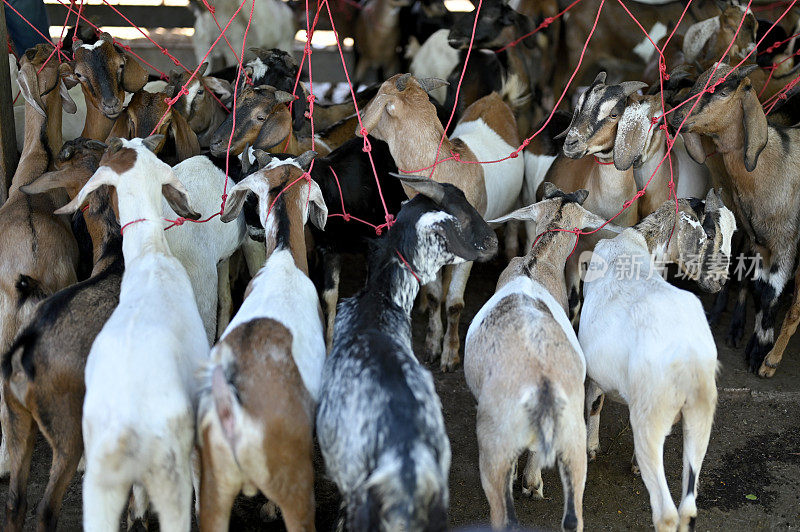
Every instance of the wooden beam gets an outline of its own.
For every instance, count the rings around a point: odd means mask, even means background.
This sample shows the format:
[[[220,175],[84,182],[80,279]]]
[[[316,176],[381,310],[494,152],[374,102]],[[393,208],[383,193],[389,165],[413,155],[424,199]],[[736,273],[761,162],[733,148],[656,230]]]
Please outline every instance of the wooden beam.
[[[149,28],[162,27],[166,28],[183,27],[193,27],[195,20],[194,14],[188,7],[174,6],[115,6],[131,21],[143,28]],[[131,25],[106,5],[84,5],[81,15],[100,27],[105,26],[119,26],[127,27]],[[60,4],[47,4],[46,6],[51,25],[62,25],[68,11],[66,7]],[[70,26],[74,24],[75,16],[74,14],[70,16]]]
[[[0,64],[0,175],[3,181],[0,185],[0,204],[6,201],[10,184],[18,163],[13,104],[11,92],[10,73],[8,66],[4,59],[4,64]],[[0,8],[0,44],[5,50],[8,37],[4,8]],[[7,55],[6,51],[1,55]]]

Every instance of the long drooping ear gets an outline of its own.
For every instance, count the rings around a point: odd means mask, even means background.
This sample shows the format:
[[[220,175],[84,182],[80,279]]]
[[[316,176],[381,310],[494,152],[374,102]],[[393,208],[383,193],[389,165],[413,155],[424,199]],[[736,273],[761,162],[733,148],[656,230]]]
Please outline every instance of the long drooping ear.
[[[229,81],[218,78],[209,76],[202,78],[202,83],[210,90],[219,96],[221,100],[225,101],[231,97],[233,93],[233,89]]]
[[[162,194],[172,209],[181,217],[196,220],[202,216],[189,206],[189,198],[187,190],[171,169],[167,175],[165,182],[162,183]]]
[[[693,63],[702,55],[705,48],[710,39],[718,34],[720,27],[720,18],[717,16],[696,23],[690,26],[686,31],[683,42],[682,50],[687,64]]]
[[[423,176],[409,175],[403,175],[395,173],[389,173],[393,176],[399,179],[403,185],[406,185],[418,193],[424,195],[438,204],[444,199],[444,188],[441,183],[436,182],[432,179]]]
[[[74,170],[70,169],[63,169],[44,173],[29,184],[19,187],[23,193],[30,195],[42,193],[58,188],[65,187],[73,181]]]
[[[73,68],[71,64],[67,62],[64,62],[59,65],[59,74],[61,78],[64,82],[67,88],[70,89],[78,84],[79,82],[76,76],[75,76]]]
[[[75,212],[84,205],[89,194],[98,188],[103,185],[116,186],[119,175],[110,168],[106,166],[102,166],[96,171],[83,187],[75,198],[64,206],[54,211],[55,214],[69,214]]]
[[[366,107],[362,113],[362,123],[364,128],[368,134],[372,134],[373,130],[379,123],[388,102],[387,96],[378,94]],[[356,128],[356,136],[362,137],[361,132],[358,126]]]
[[[59,93],[62,99],[62,109],[66,112],[70,114],[75,114],[77,111],[77,106],[75,102],[69,93],[65,83],[63,79],[59,79]]]
[[[646,83],[638,81],[627,81],[620,84],[622,88],[625,95],[629,96],[634,93],[649,86]]]
[[[275,112],[261,127],[254,144],[260,148],[268,150],[281,144],[278,151],[282,151],[283,147],[282,143],[292,132],[292,124],[291,115],[283,104],[279,104],[284,108]]]
[[[302,90],[304,95],[295,100],[293,96],[289,101],[293,101],[291,110],[292,122],[292,129],[298,131],[303,127],[305,120],[307,120],[305,114],[309,109],[307,100],[308,96],[306,88],[303,85]]]
[[[18,76],[18,82],[21,93],[26,102],[34,108],[37,112],[46,117],[46,113],[45,106],[41,98],[40,90],[38,80],[37,72],[35,66],[28,62],[24,62],[20,68]]]
[[[613,152],[613,159],[615,167],[619,170],[623,171],[628,169],[643,158],[648,141],[653,133],[658,130],[654,125],[651,129],[650,113],[645,112],[649,106],[646,101],[632,103],[626,107],[618,123]]]
[[[309,180],[310,192],[308,196],[301,194],[301,201],[306,202],[306,197],[308,200],[308,210],[305,214],[305,220],[310,219],[313,224],[320,230],[324,230],[327,218],[328,210],[323,197],[319,185],[313,180]]]
[[[487,223],[492,225],[505,223],[505,222],[513,220],[520,221],[538,221],[543,212],[543,202],[538,202],[516,210],[508,214],[492,220],[488,220]]]
[[[748,87],[742,97],[741,102],[743,113],[744,153],[744,164],[748,172],[754,171],[757,165],[758,158],[763,150],[766,146],[768,139],[768,127],[767,120],[760,103],[748,82]]]
[[[134,93],[142,89],[148,81],[148,76],[147,72],[131,54],[124,52],[125,65],[123,72],[123,76],[122,83],[123,87],[126,92]]]
[[[185,118],[176,110],[172,110],[171,117],[170,131],[174,139],[176,147],[176,151],[179,161],[181,161],[202,153],[196,133],[191,128]]]
[[[681,132],[686,150],[692,159],[699,164],[703,164],[706,158],[705,151],[703,147],[701,138],[699,134],[690,132]]]
[[[251,175],[241,181],[232,188],[228,193],[228,197],[225,203],[224,211],[220,217],[221,221],[228,223],[238,217],[245,203],[248,193],[254,192],[253,187],[255,180],[253,175]]]

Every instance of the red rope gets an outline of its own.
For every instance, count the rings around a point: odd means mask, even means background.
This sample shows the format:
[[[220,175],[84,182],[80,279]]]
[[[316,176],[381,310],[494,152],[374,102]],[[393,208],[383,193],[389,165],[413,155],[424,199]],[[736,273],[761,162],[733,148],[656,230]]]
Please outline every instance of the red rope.
[[[396,253],[403,263],[419,284],[422,284],[422,282],[409,263],[405,258],[400,252],[399,250],[395,249]]]
[[[129,226],[139,222],[146,221],[148,220],[144,218],[139,218],[141,219],[136,219],[127,223],[122,226],[120,230],[120,234],[123,235],[125,229]]]
[[[614,164],[614,162],[613,160],[609,162],[602,162],[595,154],[594,158],[597,164],[602,165],[610,165]]]

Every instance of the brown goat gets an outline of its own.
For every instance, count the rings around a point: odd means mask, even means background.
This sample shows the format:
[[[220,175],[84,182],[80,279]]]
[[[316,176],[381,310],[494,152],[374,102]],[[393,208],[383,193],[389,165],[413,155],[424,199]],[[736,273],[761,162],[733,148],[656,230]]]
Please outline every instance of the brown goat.
[[[733,199],[733,209],[761,259],[757,267],[753,289],[757,312],[754,333],[745,350],[750,369],[763,377],[773,376],[789,340],[800,323],[800,269],[794,269],[800,233],[800,130],[769,124],[748,75],[755,67],[746,67],[734,72],[729,65],[719,64],[712,78],[713,68],[705,72],[695,83],[689,96],[700,95],[704,87],[726,79],[711,93],[702,93],[691,115],[686,116],[693,103],[679,108],[670,119],[675,128],[685,119],[683,134],[688,153],[699,163],[707,158],[699,134],[710,137],[723,160],[726,172],[724,185]],[[793,271],[796,286],[791,306],[784,319],[779,337],[774,341],[774,328],[778,299]]]
[[[52,448],[53,456],[47,488],[37,510],[38,530],[55,530],[64,493],[75,472],[83,452],[81,417],[84,394],[84,367],[92,342],[117,304],[123,267],[119,226],[112,208],[109,191],[104,187],[90,198],[88,209],[83,215],[93,240],[95,265],[90,279],[68,287],[45,300],[37,307],[29,324],[21,330],[10,350],[2,356],[3,394],[10,414],[4,422],[4,431],[10,443],[11,471],[4,530],[22,530],[26,513],[28,475],[37,429],[41,431]],[[73,198],[97,168],[106,146],[95,140],[77,139],[67,143],[56,159],[56,171],[46,173],[21,189],[26,193],[39,195],[55,188],[65,188]]]
[[[130,139],[138,137],[144,138],[154,134],[159,134],[165,137],[154,152],[160,154],[164,150],[168,132],[174,143],[174,155],[177,160],[169,161],[173,165],[195,155],[199,155],[201,151],[197,136],[181,113],[177,112],[166,103],[167,93],[151,93],[145,90],[140,90],[134,94],[128,106],[123,113],[118,116],[107,138],[125,138]]]
[[[114,43],[112,37],[107,33],[102,33],[98,41],[91,45],[84,44],[79,40],[73,43],[74,60],[69,62],[62,63],[59,68],[62,77],[70,89],[80,82],[86,101],[86,123],[81,136],[87,138],[103,141],[107,138],[115,119],[122,113],[126,92],[134,93],[142,89],[148,80],[147,72],[130,54]]]
[[[208,147],[212,135],[225,119],[228,114],[211,93],[216,94],[223,102],[232,96],[232,87],[228,81],[214,77],[203,75],[207,69],[209,63],[203,63],[198,72],[187,88],[187,94],[181,94],[174,107],[186,120],[197,136],[200,147]],[[184,71],[172,71],[165,92],[173,98],[189,80],[191,73]]]
[[[356,23],[356,31],[355,44],[358,54],[358,61],[355,71],[355,79],[359,84],[367,81],[368,73],[374,74],[374,81],[384,79],[398,72],[400,67],[399,56],[397,49],[400,43],[400,8],[410,4],[410,0],[368,0],[363,6],[359,13]]]

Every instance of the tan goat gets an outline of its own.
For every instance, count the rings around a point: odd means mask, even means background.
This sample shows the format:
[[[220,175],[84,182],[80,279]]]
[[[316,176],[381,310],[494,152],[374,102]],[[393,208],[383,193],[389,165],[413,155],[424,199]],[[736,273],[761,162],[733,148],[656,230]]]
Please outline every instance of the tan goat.
[[[432,178],[439,182],[452,184],[461,189],[472,206],[485,218],[495,218],[511,211],[515,206],[521,191],[524,169],[523,157],[510,158],[502,162],[483,164],[465,164],[449,158],[455,154],[463,161],[493,161],[505,158],[519,146],[520,141],[513,112],[500,95],[493,93],[480,99],[467,108],[450,138],[444,137],[439,158],[444,160],[433,171]],[[439,87],[444,82],[431,78],[418,80],[409,74],[398,74],[383,83],[377,95],[363,111],[363,124],[368,134],[388,143],[391,154],[401,171],[409,172],[432,166],[444,131],[426,91]],[[429,320],[426,349],[429,358],[435,362],[441,352],[441,367],[443,371],[451,370],[460,362],[458,325],[464,304],[464,294],[472,263],[467,262],[444,267],[450,281],[446,291],[447,337],[442,347],[442,328],[440,310],[443,294],[442,275],[425,287],[429,309]],[[516,254],[517,235],[507,230],[506,252]],[[406,192],[413,197],[413,191],[406,186]],[[506,98],[513,99],[514,95],[507,94]]]

